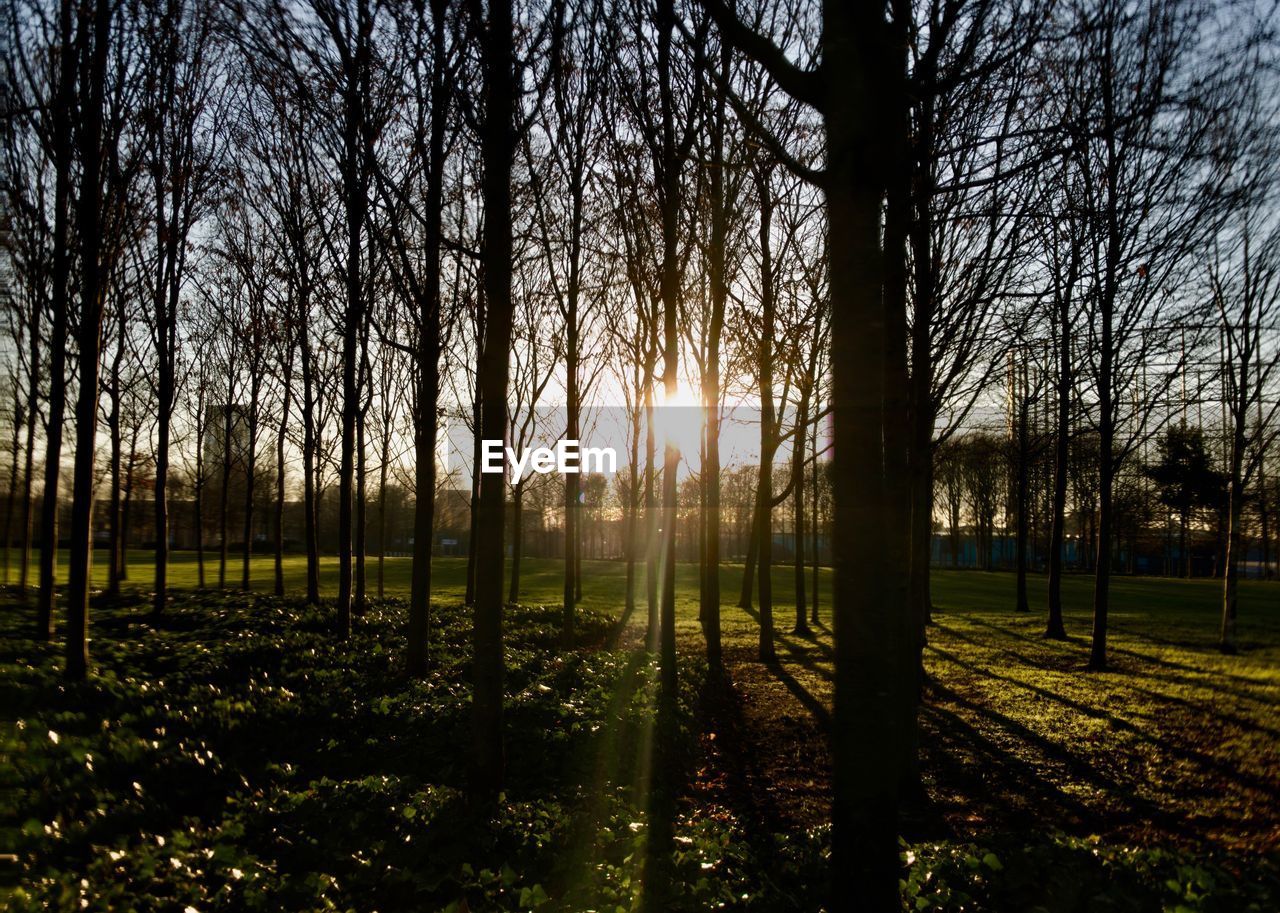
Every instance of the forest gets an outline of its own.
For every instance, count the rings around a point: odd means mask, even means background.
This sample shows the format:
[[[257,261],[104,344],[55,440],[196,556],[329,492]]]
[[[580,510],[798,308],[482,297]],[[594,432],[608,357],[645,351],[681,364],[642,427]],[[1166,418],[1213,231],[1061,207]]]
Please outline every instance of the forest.
[[[1280,2],[1273,0],[3,0],[0,20],[0,900],[12,911],[925,911],[1263,913],[1280,909]]]

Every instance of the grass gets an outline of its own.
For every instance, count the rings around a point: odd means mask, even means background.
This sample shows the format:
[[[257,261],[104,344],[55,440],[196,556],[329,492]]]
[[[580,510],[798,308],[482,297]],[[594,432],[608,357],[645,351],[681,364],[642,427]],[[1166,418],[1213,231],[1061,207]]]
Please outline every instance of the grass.
[[[1087,672],[1092,578],[1068,577],[1064,585],[1068,642],[1043,640],[1044,579],[1031,577],[1032,614],[1013,613],[1013,578],[1006,574],[934,571],[934,618],[924,659],[929,681],[920,714],[922,775],[928,798],[908,808],[906,891],[918,909],[1101,910],[1276,910],[1280,844],[1280,584],[1242,581],[1238,657],[1216,651],[1220,590],[1217,580],[1114,579],[1108,672]],[[747,909],[813,909],[828,812],[832,640],[827,624],[796,636],[791,569],[774,568],[778,662],[756,660],[756,614],[735,607],[743,568],[727,564],[721,571],[725,659],[731,688],[691,696],[689,784],[677,831],[691,848],[686,862],[711,863],[717,878],[686,896],[690,909],[703,908],[721,887]],[[552,702],[579,708],[583,723],[610,728],[624,678],[618,651],[599,653],[610,673],[583,696],[550,679]],[[239,625],[280,624],[274,604],[232,593],[179,596],[183,624],[204,624],[201,613],[232,613]],[[455,651],[466,650],[462,559],[438,559],[434,566],[434,593]],[[625,565],[583,562],[584,612],[593,619],[619,616]],[[142,608],[95,610],[94,650],[108,676],[128,666],[114,641],[140,623]],[[369,657],[321,651],[312,665],[294,662],[295,690],[346,688],[347,668],[368,670]],[[696,567],[681,564],[677,574],[677,627],[683,656],[699,655]],[[531,558],[522,565],[522,604],[554,606],[560,602],[562,563]],[[526,688],[543,665],[564,662],[559,653],[528,653],[526,609],[511,610],[507,629],[518,657],[513,688]],[[395,669],[403,616],[392,614],[378,618],[358,649],[379,651],[373,670]],[[403,683],[379,670],[374,695],[341,693],[344,729],[363,732],[371,720],[354,713],[363,702],[400,701]],[[600,839],[609,847],[608,889],[629,904],[625,853],[615,838],[596,835],[569,855],[590,860]],[[524,798],[555,796],[555,815],[577,820],[583,796],[599,790],[543,778]],[[595,759],[596,779],[615,765],[618,742],[608,738],[570,752]],[[387,560],[387,595],[407,593],[410,560]],[[593,823],[612,836],[629,809],[625,791],[609,798],[611,813]],[[223,635],[223,627],[185,642],[146,649],[208,652]],[[179,552],[170,571],[175,588],[195,585],[194,556]],[[525,888],[542,881],[559,897],[569,888],[550,870],[517,873]],[[150,581],[149,553],[131,555],[130,585],[144,590]],[[525,735],[510,749],[517,768],[539,752],[540,736]],[[252,582],[260,589],[272,585],[271,558],[255,558]],[[285,584],[295,593],[303,587],[304,561],[289,557]],[[374,762],[346,760],[353,769],[323,774],[342,784]],[[326,558],[321,570],[326,595],[336,588],[336,561]],[[831,579],[823,570],[821,617],[829,620]],[[580,830],[580,823],[554,826],[553,844]],[[465,683],[443,681],[451,700],[465,699]],[[631,643],[638,643],[644,612],[641,588]],[[472,884],[473,904],[498,896]],[[369,589],[376,592],[376,563],[369,561]],[[687,687],[695,687],[699,672],[686,669]],[[128,650],[148,643],[137,631]],[[397,726],[414,726],[411,716],[397,716]],[[452,891],[463,882],[441,875]],[[227,571],[238,582],[238,560]]]

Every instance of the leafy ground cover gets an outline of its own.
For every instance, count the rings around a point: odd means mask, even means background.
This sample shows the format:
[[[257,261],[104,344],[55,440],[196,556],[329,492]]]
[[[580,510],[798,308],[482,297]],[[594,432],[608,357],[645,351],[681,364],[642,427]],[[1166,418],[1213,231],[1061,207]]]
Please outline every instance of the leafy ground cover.
[[[10,596],[0,607],[1,851],[17,857],[0,875],[11,909],[270,910],[632,910],[638,905],[654,716],[654,669],[636,625],[618,647],[608,637],[621,600],[621,565],[588,563],[581,639],[566,647],[557,632],[558,563],[530,561],[524,572],[529,603],[506,614],[509,788],[496,818],[476,821],[463,798],[470,741],[467,613],[460,607],[461,563],[445,560],[437,568],[441,594],[431,676],[416,683],[402,673],[404,606],[396,600],[370,608],[345,644],[330,635],[329,609],[309,610],[295,600],[231,593],[184,593],[163,622],[152,624],[142,603],[94,607],[94,678],[80,686],[61,683],[57,651],[29,639],[32,616]],[[1045,910],[1271,911],[1280,907],[1276,860],[1280,828],[1280,617],[1271,585],[1245,588],[1239,657],[1220,657],[1213,649],[1216,617],[1213,582],[1121,580],[1113,613],[1113,671],[1085,673],[1088,580],[1069,580],[1067,623],[1078,638],[1061,645],[1039,638],[1040,619],[1009,612],[1011,580],[1005,575],[941,572],[935,578],[936,621],[925,660],[932,684],[921,714],[923,772],[930,800],[909,808],[903,884],[907,908],[921,910]],[[780,660],[767,666],[754,660],[757,623],[749,613],[725,606],[727,681],[710,681],[699,661],[694,568],[681,568],[680,800],[676,808],[675,909],[817,910],[824,896],[831,641],[825,626],[806,638],[789,633],[789,573],[777,577]],[[388,580],[407,580],[407,561],[389,561]],[[735,593],[740,569],[725,567],[725,593]]]

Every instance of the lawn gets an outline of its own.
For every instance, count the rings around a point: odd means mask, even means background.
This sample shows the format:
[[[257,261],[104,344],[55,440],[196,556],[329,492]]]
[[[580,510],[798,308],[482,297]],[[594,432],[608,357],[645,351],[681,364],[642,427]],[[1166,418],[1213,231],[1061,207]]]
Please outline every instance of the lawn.
[[[132,892],[153,897],[142,909],[480,909],[631,910],[637,896],[653,665],[640,651],[643,605],[621,647],[609,647],[607,633],[620,611],[625,567],[614,562],[584,562],[582,638],[565,647],[553,632],[561,584],[559,561],[525,561],[520,608],[507,611],[509,796],[498,819],[476,826],[460,808],[468,743],[468,614],[460,607],[465,561],[442,558],[435,563],[436,669],[426,682],[406,681],[401,664],[403,603],[373,607],[347,644],[333,643],[326,626],[330,609],[238,593],[181,593],[164,624],[147,622],[142,594],[94,611],[95,680],[69,689],[58,681],[56,651],[26,639],[32,616],[8,596],[1,661],[6,785],[4,836],[34,884],[30,908],[109,907]],[[924,658],[929,682],[921,710],[921,770],[926,795],[905,808],[904,895],[913,910],[1280,910],[1280,584],[1242,583],[1239,657],[1216,652],[1218,583],[1120,577],[1113,585],[1110,671],[1086,672],[1092,579],[1066,580],[1068,643],[1041,638],[1044,579],[1032,577],[1032,615],[1014,614],[1010,575],[941,571],[933,575],[934,620]],[[678,909],[814,910],[824,892],[831,681],[830,628],[795,636],[791,570],[774,571],[779,661],[757,662],[755,614],[736,607],[742,568],[722,568],[727,685],[706,680],[697,621],[696,567],[678,568],[678,631],[682,655],[684,784],[677,820]],[[406,594],[410,561],[387,560],[387,595]],[[170,575],[178,588],[195,584],[193,556],[179,552]],[[132,555],[130,587],[149,583],[148,553]],[[303,561],[291,556],[285,568],[291,592],[303,586]],[[254,559],[254,586],[271,586],[271,559]],[[337,563],[325,560],[321,584],[332,595]],[[821,618],[829,620],[830,577],[823,571]]]

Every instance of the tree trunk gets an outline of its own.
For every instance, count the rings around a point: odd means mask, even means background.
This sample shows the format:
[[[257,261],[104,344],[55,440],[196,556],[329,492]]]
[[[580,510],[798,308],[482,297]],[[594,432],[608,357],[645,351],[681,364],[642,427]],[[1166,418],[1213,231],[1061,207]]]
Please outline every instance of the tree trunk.
[[[276,446],[275,510],[274,523],[274,592],[277,597],[283,597],[285,592],[283,566],[285,495],[285,446],[288,428],[288,415],[292,392],[292,358],[285,358],[284,379],[285,386],[281,404],[281,416],[277,431]]]
[[[128,551],[131,540],[132,518],[132,510],[137,464],[137,441],[139,429],[136,424],[131,432],[128,458],[125,464],[124,481],[121,510],[121,544],[119,578],[121,582],[128,581]]]
[[[245,474],[246,478],[244,503],[241,588],[247,592],[251,589],[251,569],[256,469],[259,401],[262,369],[258,368],[251,379],[251,390],[248,417],[248,428],[247,453],[245,459]]]
[[[205,402],[202,395],[197,394],[197,428],[196,461],[193,497],[194,501],[194,520],[196,543],[197,571],[197,588],[203,590],[206,586],[204,547],[204,516],[203,512],[205,483],[205,474],[203,454],[204,450],[205,436],[208,432],[205,410]]]
[[[759,483],[757,479],[757,488],[753,498],[753,507],[751,515],[751,525],[748,533],[747,552],[744,561],[744,570],[738,607],[749,611],[753,608],[752,593],[752,587],[755,576],[759,547],[760,528],[759,521]]]
[[[479,380],[483,399],[481,438],[503,440],[507,422],[508,364],[511,345],[513,313],[512,283],[513,251],[510,180],[515,147],[516,86],[512,66],[514,56],[512,0],[490,0],[483,38],[482,61],[485,82],[484,115],[481,137],[483,163],[486,332]],[[504,778],[503,709],[502,601],[505,480],[502,473],[485,473],[481,477],[476,562],[473,677],[474,747],[471,792],[478,805],[489,808],[496,802]]]
[[[904,628],[907,613],[889,603],[885,577],[884,423],[885,329],[880,241],[883,184],[879,148],[877,81],[887,66],[885,24],[878,6],[830,4],[824,7],[824,64],[830,68],[824,102],[827,149],[826,203],[830,250],[840,252],[830,263],[832,398],[834,414],[834,528],[843,533],[832,538],[836,570],[833,747],[832,910],[895,910],[899,908],[897,824],[898,791],[908,744],[908,711],[914,712],[914,694],[906,686],[910,662]]]
[[[519,605],[519,589],[523,544],[523,484],[517,484],[514,488],[511,505],[511,555],[510,584],[507,602],[512,605]]]
[[[390,442],[389,434],[384,431],[380,443],[378,513],[377,597],[379,601],[385,600],[385,569],[387,526],[387,485]]]
[[[28,594],[33,530],[34,502],[34,490],[33,483],[36,422],[38,410],[41,351],[40,322],[40,307],[35,307],[31,319],[29,349],[29,375],[30,379],[27,402],[23,471],[22,516],[22,544],[19,583],[20,596],[25,603]]]
[[[82,164],[78,212],[78,237],[82,249],[79,264],[81,306],[78,336],[79,380],[76,409],[76,440],[73,479],[72,527],[69,563],[68,612],[65,673],[69,680],[83,680],[88,674],[88,615],[92,565],[92,516],[99,377],[99,360],[106,274],[103,262],[102,188],[101,179],[104,96],[111,13],[109,0],[98,0],[84,10],[80,37],[82,74],[79,136]],[[90,24],[93,30],[92,41],[87,36]]]
[[[365,436],[366,424],[366,410],[362,407],[357,417],[356,434],[356,482],[355,491],[353,544],[354,584],[353,609],[358,614],[364,614],[366,606],[367,504],[367,457]]]
[[[54,638],[55,575],[59,540],[58,527],[59,482],[66,401],[66,360],[71,263],[69,230],[72,163],[73,159],[72,120],[77,56],[69,51],[73,46],[73,14],[77,7],[73,0],[60,0],[58,34],[61,47],[57,94],[52,113],[55,185],[51,304],[52,318],[50,341],[50,387],[40,531],[39,593],[37,603],[37,638],[48,642]]]
[[[415,434],[415,488],[414,535],[409,623],[408,664],[410,675],[422,676],[429,665],[431,570],[434,518],[434,499],[436,479],[435,448],[438,431],[439,350],[440,346],[437,316],[439,312],[439,286],[436,282],[433,302],[424,304],[422,320],[419,327],[418,406]],[[478,478],[479,463],[474,463],[475,474]],[[438,238],[435,247],[429,249],[438,250]]]
[[[646,381],[647,386],[645,394],[647,418],[646,427],[646,469],[645,490],[646,536],[646,592],[648,608],[646,642],[650,650],[657,650],[660,619],[659,614],[658,560],[659,556],[659,522],[656,488],[657,483],[655,411],[651,381]],[[651,358],[645,376],[650,379],[653,374],[653,366]]]
[[[10,474],[5,496],[3,543],[4,585],[9,585],[11,578],[11,551],[14,513],[19,469],[19,458],[21,443],[21,430],[23,423],[21,400],[21,390],[15,374],[14,381],[13,421],[12,426]]]
[[[304,501],[304,534],[306,553],[306,581],[307,603],[313,606],[319,606],[319,551],[317,521],[317,482],[316,473],[317,439],[315,423],[315,413],[317,406],[308,330],[305,324],[300,328],[300,351],[304,393],[304,405],[302,415],[304,430],[303,447]],[[302,314],[308,313],[304,303]]]
[[[794,630],[797,635],[809,635],[809,630],[806,614],[807,602],[805,573],[806,569],[804,540],[805,536],[804,471],[804,444],[809,411],[809,389],[802,394],[802,400],[797,418],[797,427],[792,446],[794,561],[794,581],[796,622]]]
[[[219,495],[219,532],[220,536],[218,582],[219,589],[225,589],[228,558],[229,516],[229,495],[232,459],[234,405],[229,401],[223,407],[222,467],[221,478],[221,489]],[[231,394],[231,385],[229,380],[227,393]]]
[[[1065,533],[1065,515],[1070,452],[1071,341],[1070,324],[1070,297],[1060,293],[1058,305],[1059,350],[1056,383],[1055,463],[1052,496],[1052,512],[1049,551],[1048,588],[1048,617],[1045,635],[1049,639],[1067,640],[1063,619],[1061,588],[1063,573]],[[1074,269],[1069,275],[1069,280],[1074,277]]]
[[[811,619],[814,624],[818,624],[820,620],[819,612],[820,594],[819,584],[820,578],[820,510],[821,506],[820,493],[820,476],[818,458],[819,423],[815,421],[812,436],[812,452],[813,460],[812,483],[812,516],[811,520],[813,565],[812,570],[812,604]]]
[[[1015,572],[1016,576],[1015,599],[1015,612],[1027,614],[1030,610],[1027,591],[1028,544],[1029,476],[1030,449],[1028,425],[1028,405],[1026,401],[1029,395],[1024,382],[1018,409],[1016,487]]]
[[[441,240],[445,123],[448,104],[444,70],[445,0],[432,0],[433,52],[431,125],[429,139],[429,160],[426,164],[426,221],[424,235],[423,299],[419,304],[417,359],[417,407],[415,427],[415,489],[414,530],[407,665],[410,675],[421,676],[429,665],[431,573],[436,479],[435,454],[438,429],[439,370],[441,305],[439,252]],[[472,522],[467,573],[467,605],[471,605],[476,543],[475,528],[477,500],[478,454],[473,465]],[[385,552],[385,505],[386,449],[384,445],[382,496],[382,548]],[[379,592],[382,596],[382,559],[379,564]],[[475,424],[478,447],[480,423]]]
[[[758,352],[759,392],[761,407],[760,432],[760,464],[756,506],[758,598],[759,602],[759,657],[764,663],[776,660],[772,611],[772,504],[773,496],[772,473],[776,444],[773,380],[773,339],[775,331],[774,280],[770,238],[773,203],[769,171],[763,168],[757,176],[760,209],[759,222],[759,240],[761,251],[761,290],[762,326]]]
[[[114,355],[110,370],[109,410],[107,420],[110,454],[109,458],[110,486],[108,509],[108,531],[110,543],[108,558],[108,579],[107,596],[111,601],[119,600],[121,570],[123,555],[121,528],[122,453],[120,368],[124,357],[124,346],[127,326],[122,300]]]

